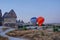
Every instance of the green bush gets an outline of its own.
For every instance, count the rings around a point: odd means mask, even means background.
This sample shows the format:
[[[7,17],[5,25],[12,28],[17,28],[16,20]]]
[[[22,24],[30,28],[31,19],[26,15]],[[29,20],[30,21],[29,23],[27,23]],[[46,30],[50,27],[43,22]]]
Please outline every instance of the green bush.
[[[53,30],[54,32],[58,32],[58,28],[55,26],[53,26]]]
[[[24,30],[28,30],[27,29],[24,25],[22,29]]]
[[[54,32],[58,32],[58,29],[53,29]]]

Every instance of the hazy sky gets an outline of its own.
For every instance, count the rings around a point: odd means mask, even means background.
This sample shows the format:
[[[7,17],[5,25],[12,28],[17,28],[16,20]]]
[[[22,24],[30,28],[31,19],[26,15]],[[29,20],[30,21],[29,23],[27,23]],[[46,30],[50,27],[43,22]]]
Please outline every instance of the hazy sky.
[[[60,23],[60,0],[0,0],[0,10],[1,8],[3,15],[5,11],[6,12],[7,11],[8,12],[12,9],[14,9],[15,13],[16,12],[18,19],[24,20],[26,22],[30,21],[30,18],[33,17],[37,17],[41,16],[45,18],[45,23]]]

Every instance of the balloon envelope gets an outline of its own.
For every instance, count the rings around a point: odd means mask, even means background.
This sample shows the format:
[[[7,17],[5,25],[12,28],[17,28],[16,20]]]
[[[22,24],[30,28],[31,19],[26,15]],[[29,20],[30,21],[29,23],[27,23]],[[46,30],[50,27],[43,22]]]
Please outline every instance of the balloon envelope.
[[[34,25],[36,25],[37,21],[37,18],[36,17],[32,17],[31,19],[31,23]]]
[[[37,20],[39,26],[43,26],[42,25],[44,21],[44,18],[42,17],[38,17]]]

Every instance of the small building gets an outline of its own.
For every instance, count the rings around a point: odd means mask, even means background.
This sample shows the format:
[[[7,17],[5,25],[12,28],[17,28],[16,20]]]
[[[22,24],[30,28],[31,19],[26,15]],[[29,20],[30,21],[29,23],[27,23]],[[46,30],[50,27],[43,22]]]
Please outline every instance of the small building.
[[[17,17],[16,14],[13,9],[11,10],[9,11],[11,12],[5,12],[5,14],[3,16],[3,26],[10,27],[14,27],[12,28],[17,27],[16,20]]]

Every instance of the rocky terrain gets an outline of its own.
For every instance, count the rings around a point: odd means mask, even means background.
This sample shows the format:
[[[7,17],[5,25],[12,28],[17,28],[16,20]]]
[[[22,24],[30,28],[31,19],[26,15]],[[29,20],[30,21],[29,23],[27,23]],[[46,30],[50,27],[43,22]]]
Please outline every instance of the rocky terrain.
[[[7,33],[6,34],[13,37],[20,37],[29,38],[31,40],[60,40],[60,32],[53,32],[45,30],[13,30],[15,31],[11,31]]]

